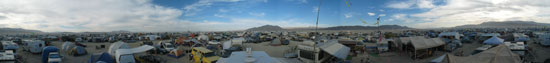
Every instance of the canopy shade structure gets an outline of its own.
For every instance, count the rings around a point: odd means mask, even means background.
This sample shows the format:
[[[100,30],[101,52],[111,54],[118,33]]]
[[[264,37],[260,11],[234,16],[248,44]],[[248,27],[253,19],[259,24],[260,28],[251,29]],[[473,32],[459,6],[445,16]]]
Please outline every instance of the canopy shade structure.
[[[415,50],[425,49],[435,47],[440,46],[445,44],[445,42],[444,42],[439,38],[427,38],[419,36],[414,36],[416,37],[408,37],[400,38],[402,43],[411,43],[413,46]]]
[[[522,61],[519,56],[511,51],[507,46],[503,45],[498,45],[500,46],[495,47],[477,54],[471,56],[463,57],[459,56],[455,56],[451,54],[447,54],[448,62],[451,63],[521,63]]]
[[[483,44],[495,45],[502,44],[503,44],[504,40],[504,39],[499,38],[495,36],[493,36],[493,37],[484,41]]]
[[[319,46],[320,49],[328,53],[329,53],[329,54],[341,59],[345,59],[350,51],[350,48],[341,44],[337,42],[327,42],[329,43],[324,43],[324,44]]]

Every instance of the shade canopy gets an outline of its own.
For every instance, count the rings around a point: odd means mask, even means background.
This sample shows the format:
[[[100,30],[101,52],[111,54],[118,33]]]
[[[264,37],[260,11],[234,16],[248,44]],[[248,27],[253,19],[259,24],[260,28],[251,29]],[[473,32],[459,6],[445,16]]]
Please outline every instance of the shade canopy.
[[[495,36],[493,36],[493,37],[484,41],[483,44],[495,45],[502,44],[503,44],[504,40],[504,39],[499,38]]]

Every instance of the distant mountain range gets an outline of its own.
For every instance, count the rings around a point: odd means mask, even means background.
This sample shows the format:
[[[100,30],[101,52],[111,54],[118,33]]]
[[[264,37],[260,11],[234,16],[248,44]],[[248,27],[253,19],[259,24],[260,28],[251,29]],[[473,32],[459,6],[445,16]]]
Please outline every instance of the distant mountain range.
[[[293,30],[315,30],[315,27],[305,27],[289,28],[284,28],[284,29],[278,26],[272,25],[263,25],[265,26],[256,27],[248,29],[246,30],[249,31],[276,31]],[[319,30],[377,30],[378,28],[378,26],[337,26],[333,27],[320,27]],[[380,28],[381,30],[390,29],[414,29],[405,26],[393,25],[381,25]]]
[[[479,24],[464,25],[460,26],[456,26],[455,28],[541,28],[546,26],[550,26],[550,23],[539,23],[531,21],[504,21],[502,22],[486,22]]]
[[[274,25],[263,25],[265,26],[256,27],[248,29],[246,30],[249,31],[277,31],[284,30],[284,29],[278,26]]]
[[[6,34],[21,33],[42,33],[42,31],[36,30],[30,30],[19,28],[0,28],[0,34]]]

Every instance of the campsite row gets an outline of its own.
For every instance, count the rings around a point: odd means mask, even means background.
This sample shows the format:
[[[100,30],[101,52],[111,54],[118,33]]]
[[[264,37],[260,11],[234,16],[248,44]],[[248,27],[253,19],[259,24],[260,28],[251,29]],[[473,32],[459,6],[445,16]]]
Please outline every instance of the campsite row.
[[[543,62],[550,57],[544,53],[550,49],[544,46],[550,46],[550,33],[546,31],[535,32],[531,31],[505,30],[463,29],[459,30],[406,30],[392,31],[384,30],[380,32],[330,31],[313,32],[303,31],[253,31],[231,32],[208,32],[140,33],[129,32],[107,33],[78,33],[34,34],[13,34],[0,36],[3,51],[0,58],[1,62],[38,63],[70,63],[86,61],[90,63],[201,63],[310,63],[334,63],[338,62],[347,63],[398,63],[421,62],[450,63],[489,63],[493,62],[502,63],[518,63]],[[391,59],[401,61],[387,61]],[[40,61],[28,61],[30,60],[42,60]]]

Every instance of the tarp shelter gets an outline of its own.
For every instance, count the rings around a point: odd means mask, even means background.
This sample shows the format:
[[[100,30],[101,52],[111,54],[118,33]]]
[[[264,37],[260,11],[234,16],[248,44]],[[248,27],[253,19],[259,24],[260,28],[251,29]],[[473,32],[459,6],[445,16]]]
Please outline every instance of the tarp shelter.
[[[410,42],[413,46],[415,50],[425,49],[435,47],[440,46],[445,44],[445,42],[444,42],[439,38],[426,38],[418,36],[414,37],[409,37],[409,39],[407,40],[400,40],[403,41],[410,41]]]
[[[57,52],[60,50],[54,46],[46,46],[48,47],[44,47],[42,50],[42,63],[46,63],[48,61],[49,53],[52,52]]]
[[[254,61],[251,62],[250,63],[282,63],[275,58],[270,57],[266,52],[262,51],[251,51],[251,55],[250,53],[251,58],[254,58]],[[246,56],[249,56],[247,52],[243,51],[238,51],[240,52],[233,52],[230,54],[232,55],[227,58],[220,58],[218,62],[220,63],[249,63],[249,62],[245,62],[247,61],[244,59],[249,58]]]
[[[499,45],[499,46],[494,47],[490,49],[477,54],[465,57],[457,56],[455,56],[451,54],[447,54],[448,62],[451,63],[522,63],[522,61],[519,56],[511,51],[507,46],[503,45]]]
[[[495,36],[493,36],[493,37],[484,41],[483,44],[495,45],[502,44],[503,44],[504,40],[504,39],[499,38]]]
[[[121,49],[126,49],[130,48],[128,44],[120,41],[118,42],[112,43],[109,48],[108,53],[112,55],[114,55],[116,51],[116,50]]]
[[[324,51],[340,59],[345,59],[348,55],[350,51],[350,48],[339,43],[335,41],[331,42],[330,42],[319,44],[317,45],[320,45],[319,48]]]
[[[92,55],[91,56],[91,57],[88,61],[88,63],[114,63],[114,58],[110,55],[108,54],[110,53],[104,52],[102,53],[96,53]]]

